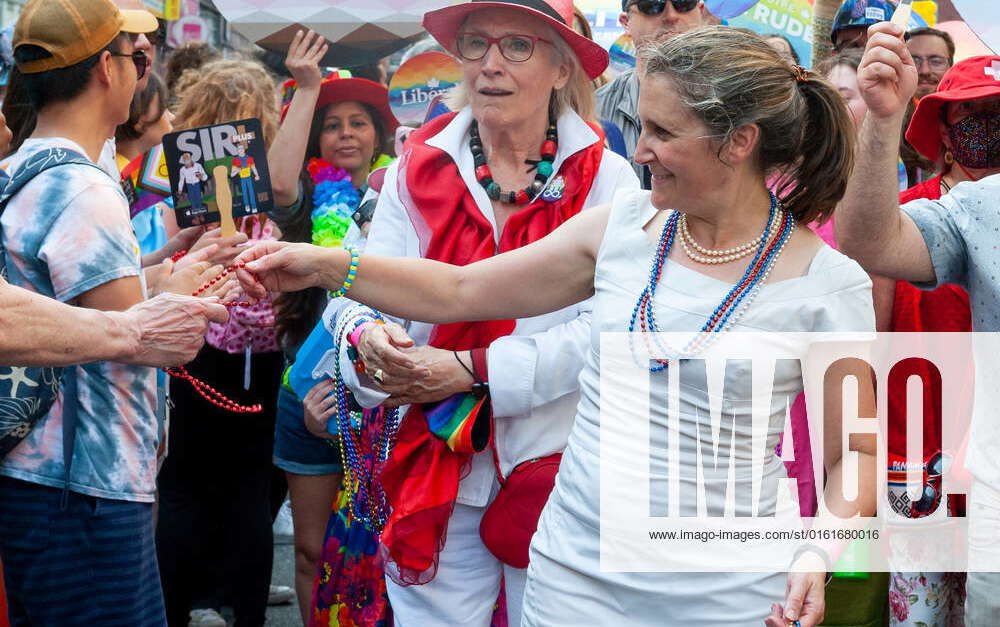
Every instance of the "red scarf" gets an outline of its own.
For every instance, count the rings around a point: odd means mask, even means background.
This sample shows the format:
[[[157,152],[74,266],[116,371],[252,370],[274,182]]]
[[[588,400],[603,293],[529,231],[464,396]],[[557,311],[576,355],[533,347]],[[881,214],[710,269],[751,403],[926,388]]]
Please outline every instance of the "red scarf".
[[[604,135],[598,127],[591,125],[599,140],[565,160],[559,171],[566,184],[562,199],[550,203],[538,198],[508,218],[497,247],[494,242],[494,230],[469,191],[452,156],[425,143],[448,126],[455,114],[438,117],[410,135],[399,173],[409,192],[409,209],[417,213],[430,234],[423,257],[462,266],[529,244],[547,235],[571,217],[579,213],[596,177],[604,150]],[[398,566],[398,574],[388,571],[402,585],[427,583],[436,573],[438,554],[444,544],[448,521],[453,511],[460,480],[467,474],[472,455],[452,452],[444,441],[431,434],[421,406],[412,404],[402,423],[391,455],[379,476],[393,510],[380,539],[390,559]],[[463,350],[488,346],[498,338],[509,334],[516,328],[514,319],[483,322],[461,322],[434,327],[428,344],[444,349]]]

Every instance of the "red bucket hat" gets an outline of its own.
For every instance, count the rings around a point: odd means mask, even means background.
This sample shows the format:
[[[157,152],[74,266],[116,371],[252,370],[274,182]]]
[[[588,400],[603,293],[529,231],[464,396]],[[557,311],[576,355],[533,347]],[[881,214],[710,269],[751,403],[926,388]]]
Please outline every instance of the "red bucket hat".
[[[948,103],[975,100],[987,97],[1000,95],[1000,56],[980,56],[963,60],[951,68],[944,76],[939,86],[939,91],[928,95],[921,99],[916,109],[906,132],[906,138],[914,148],[927,158],[936,161],[939,156],[941,141],[939,126],[942,108]]]
[[[330,104],[348,101],[355,101],[367,104],[374,108],[382,119],[386,127],[386,132],[391,135],[400,124],[392,113],[389,103],[388,89],[383,85],[366,79],[356,78],[342,78],[336,73],[322,80],[320,94],[316,104],[317,110]],[[295,85],[291,79],[283,85],[283,92],[289,94],[293,92]],[[282,106],[281,121],[285,118],[289,104]]]
[[[574,31],[572,27],[574,17],[572,0],[472,0],[465,3],[447,7],[426,13],[422,23],[424,27],[441,45],[456,55],[455,42],[457,31],[468,15],[479,10],[492,7],[518,10],[549,25],[572,49],[588,78],[593,79],[601,75],[609,63],[609,54],[601,46]]]

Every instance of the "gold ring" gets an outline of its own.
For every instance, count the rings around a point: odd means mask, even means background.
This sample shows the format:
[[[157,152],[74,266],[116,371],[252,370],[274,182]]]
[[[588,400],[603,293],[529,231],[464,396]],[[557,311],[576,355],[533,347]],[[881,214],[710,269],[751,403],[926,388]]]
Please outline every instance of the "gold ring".
[[[372,378],[380,385],[384,383],[383,379],[384,377],[384,373],[382,369],[376,369],[372,375]]]

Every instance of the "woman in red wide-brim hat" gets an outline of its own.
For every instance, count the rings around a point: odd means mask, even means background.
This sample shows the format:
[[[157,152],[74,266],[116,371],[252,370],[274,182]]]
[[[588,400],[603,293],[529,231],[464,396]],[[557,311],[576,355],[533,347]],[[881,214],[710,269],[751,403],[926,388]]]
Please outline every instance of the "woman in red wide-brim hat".
[[[531,319],[433,325],[405,320],[370,325],[371,310],[355,304],[340,311],[334,331],[342,329],[343,363],[349,346],[365,373],[345,367],[341,376],[361,405],[407,405],[396,445],[380,474],[390,507],[380,539],[387,561],[388,593],[397,624],[422,626],[489,625],[503,580],[510,624],[519,625],[529,533],[480,537],[480,523],[499,490],[498,473],[505,478],[522,462],[559,453],[566,447],[578,391],[578,376],[588,350],[589,307],[584,303]],[[601,47],[572,30],[573,6],[570,0],[472,1],[427,13],[423,26],[462,64],[463,82],[449,97],[452,113],[435,118],[410,135],[396,165],[389,166],[365,250],[376,254],[427,258],[465,265],[538,240],[584,209],[611,201],[615,189],[639,187],[629,164],[605,148],[603,134],[593,120],[592,80],[606,68],[609,56]],[[520,521],[532,531],[545,498],[531,501]]]

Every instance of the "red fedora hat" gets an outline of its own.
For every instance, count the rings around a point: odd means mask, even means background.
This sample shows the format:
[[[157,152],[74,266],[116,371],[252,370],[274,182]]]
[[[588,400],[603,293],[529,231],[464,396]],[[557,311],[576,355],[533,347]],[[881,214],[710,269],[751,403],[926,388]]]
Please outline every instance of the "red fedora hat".
[[[359,78],[343,78],[335,73],[322,80],[320,94],[315,107],[317,110],[330,104],[348,101],[355,101],[367,104],[374,108],[381,117],[386,128],[386,132],[391,135],[400,124],[393,114],[389,104],[388,90],[385,86],[370,80]],[[290,92],[294,89],[294,80],[289,80],[284,84],[283,91]],[[281,120],[283,121],[289,105],[287,103],[281,110]]]
[[[471,0],[471,1],[428,12],[424,16],[422,24],[431,35],[448,50],[456,55],[455,42],[457,31],[469,14],[485,8],[498,8],[515,9],[542,21],[551,27],[569,46],[575,54],[588,78],[593,79],[602,74],[609,64],[609,53],[599,45],[574,31],[572,27],[574,17],[572,0]]]

